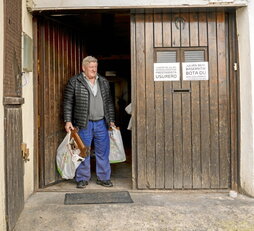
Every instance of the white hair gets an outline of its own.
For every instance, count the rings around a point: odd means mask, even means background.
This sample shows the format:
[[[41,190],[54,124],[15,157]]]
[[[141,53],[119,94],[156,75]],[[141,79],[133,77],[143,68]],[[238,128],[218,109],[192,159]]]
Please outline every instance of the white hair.
[[[94,57],[92,56],[88,56],[84,58],[82,62],[82,66],[85,66],[92,62],[94,62],[98,63],[98,60]]]

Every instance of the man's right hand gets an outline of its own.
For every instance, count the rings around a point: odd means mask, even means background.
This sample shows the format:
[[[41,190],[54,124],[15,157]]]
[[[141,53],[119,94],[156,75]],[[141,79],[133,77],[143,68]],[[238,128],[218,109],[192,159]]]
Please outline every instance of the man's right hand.
[[[71,132],[69,131],[74,130],[74,128],[71,122],[66,122],[65,127],[66,132]]]

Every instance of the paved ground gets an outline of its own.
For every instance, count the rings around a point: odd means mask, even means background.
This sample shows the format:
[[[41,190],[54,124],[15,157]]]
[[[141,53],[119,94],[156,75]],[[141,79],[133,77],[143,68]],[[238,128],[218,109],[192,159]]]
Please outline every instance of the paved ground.
[[[254,230],[254,199],[241,195],[236,198],[229,197],[228,193],[181,192],[145,192],[129,191],[134,202],[129,204],[105,204],[83,205],[64,205],[65,192],[38,192],[31,196],[26,203],[25,208],[16,226],[15,231],[105,231],[151,231],[182,230],[186,231],[227,230],[240,230],[249,231]],[[85,191],[90,189],[81,189]]]

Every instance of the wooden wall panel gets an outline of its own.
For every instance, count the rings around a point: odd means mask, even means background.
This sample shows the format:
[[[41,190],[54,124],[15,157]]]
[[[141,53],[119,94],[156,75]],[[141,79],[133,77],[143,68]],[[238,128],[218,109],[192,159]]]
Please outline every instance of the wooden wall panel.
[[[173,14],[172,15],[172,28],[171,26],[172,33],[171,38],[172,36],[172,47],[179,47],[180,45],[181,39],[180,35],[181,33],[180,29],[179,30],[176,26],[176,21],[178,17],[179,19],[180,15],[179,13],[175,13]],[[179,24],[177,24],[179,28],[182,26]]]
[[[153,61],[154,57],[153,48],[154,41],[153,40],[153,14],[145,14],[145,21],[146,41],[145,45],[146,51],[146,112],[147,124],[146,128],[147,134],[147,162],[146,166],[147,166],[146,172],[147,178],[147,187],[153,189],[151,188],[156,188],[155,184],[156,180],[156,140],[153,138],[156,136],[155,129],[156,124],[155,123],[155,100],[154,96],[155,92],[155,89],[153,81]]]
[[[155,124],[156,130],[155,128],[156,154],[156,188],[164,188],[164,145],[165,147],[164,140],[164,118],[163,97],[163,87],[164,83],[159,81],[154,83],[155,87],[155,92],[154,96],[155,100],[155,118],[156,122]],[[154,33],[155,37],[154,46],[157,47],[162,47],[163,41],[162,34],[163,36],[162,25],[162,15],[160,14],[155,14],[154,17]]]
[[[191,121],[192,123],[191,116],[191,93],[183,93],[181,94],[182,100],[182,116],[181,114],[182,122],[182,163],[183,179],[183,183],[182,187],[185,188],[192,188],[192,168],[191,164],[190,164],[192,160],[191,133]],[[190,35],[190,25],[189,27],[190,18],[189,13],[185,13],[180,15],[184,19],[184,23],[181,24],[181,46],[185,47],[189,47]],[[184,89],[191,89],[191,82],[189,81],[182,81],[182,85],[181,88]],[[181,54],[181,57],[183,57],[183,54]]]
[[[173,99],[171,90],[172,88],[172,82],[164,82],[164,90],[163,88],[164,94],[164,125],[165,159],[164,165],[165,173],[164,175],[165,179],[165,188],[167,189],[171,189],[173,188],[174,180],[174,167],[173,162],[174,164],[173,140],[173,127],[172,123],[173,119],[172,117],[173,109],[172,111],[173,103]],[[172,19],[171,14],[165,13],[163,15],[163,47],[171,47],[171,27]]]
[[[0,69],[4,76],[0,78],[3,83],[3,98],[1,98],[1,102],[4,106],[4,117],[5,121],[4,128],[2,128],[4,135],[4,153],[1,154],[5,161],[4,168],[5,173],[4,174],[5,179],[3,185],[5,182],[5,196],[2,197],[2,203],[5,204],[5,211],[1,211],[4,216],[2,222],[6,222],[6,230],[8,231],[13,230],[24,207],[24,163],[21,150],[21,144],[23,140],[22,127],[22,105],[25,101],[22,97],[22,50],[22,2],[18,0],[9,1],[5,0],[2,3],[3,9],[2,9],[4,20],[3,19],[4,32],[1,36],[3,37],[3,43],[1,48],[3,49],[3,66],[4,70]]]
[[[201,128],[200,132],[201,134],[201,159],[202,173],[201,171],[202,177],[202,188],[210,188],[210,122],[209,101],[209,81],[200,81],[200,118],[201,124],[200,122]],[[207,46],[207,23],[206,14],[204,13],[200,13],[199,16],[199,46]],[[217,65],[215,64],[210,62],[210,65]]]
[[[228,95],[228,83],[226,61],[226,44],[225,35],[226,37],[225,28],[225,14],[222,12],[217,12],[217,31],[218,53],[218,80],[219,102],[218,100],[219,106],[219,141],[220,155],[219,159],[220,165],[220,187],[225,188],[228,186],[230,177],[229,166],[230,168],[229,144],[228,135],[229,137],[229,131],[228,133],[229,126],[228,103],[229,102]]]
[[[219,124],[218,115],[218,78],[217,69],[218,69],[217,65],[209,65],[210,86],[209,90],[210,100],[210,129],[211,129],[210,133],[211,135],[210,139],[211,145],[210,143],[211,155],[211,166],[210,164],[211,172],[210,170],[211,175],[210,179],[211,183],[211,188],[219,188],[219,145],[218,122]],[[216,26],[216,14],[213,12],[208,13],[208,31],[209,35],[208,39],[209,47],[209,62],[213,63],[217,63],[217,49]]]
[[[18,219],[20,214],[24,207],[24,182],[23,178],[24,174],[24,162],[22,158],[21,148],[22,140],[22,112],[21,105],[9,105],[11,104],[5,106],[5,116],[6,120],[5,129],[5,149],[7,154],[6,157],[6,206],[6,210],[8,215],[6,218],[8,230],[13,230],[14,226]]]
[[[138,176],[137,165],[137,116],[136,110],[137,106],[137,88],[138,90],[137,82],[138,84],[137,75],[137,60],[136,62],[137,57],[136,52],[137,54],[136,43],[136,22],[135,15],[131,15],[130,21],[131,25],[130,24],[131,38],[131,86],[132,117],[132,133],[131,137],[132,151],[132,187],[133,189],[137,189],[137,180]]]
[[[146,188],[147,186],[146,170],[147,158],[146,154],[147,150],[146,124],[146,104],[144,103],[146,100],[146,87],[145,89],[146,84],[145,59],[145,28],[144,24],[145,20],[144,15],[141,14],[136,16],[136,49],[138,50],[137,55],[137,71],[136,75],[138,79],[137,86],[138,84],[137,97],[136,111],[137,117],[137,153],[138,151],[137,160],[137,166],[138,176],[137,178],[138,188]]]
[[[196,188],[201,188],[201,153],[201,146],[200,125],[201,121],[200,116],[200,82],[198,81],[192,81],[191,84],[191,122],[191,133],[192,141],[191,139],[192,145],[192,165],[191,163],[192,171],[192,177],[193,183],[192,187],[195,189]],[[194,47],[198,46],[199,42],[199,14],[197,13],[190,13],[190,46],[194,46]]]

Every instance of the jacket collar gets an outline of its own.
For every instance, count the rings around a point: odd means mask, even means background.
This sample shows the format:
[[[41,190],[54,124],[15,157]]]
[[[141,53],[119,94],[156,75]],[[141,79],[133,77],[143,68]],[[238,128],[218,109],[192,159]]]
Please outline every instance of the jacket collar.
[[[86,87],[88,88],[88,85],[84,78],[82,71],[78,76],[77,78],[78,80],[79,81]]]
[[[82,72],[78,75],[77,80],[78,78],[78,82],[79,80],[87,89],[89,87],[88,84],[84,78],[85,78]],[[101,75],[97,74],[98,78],[98,80],[97,78],[99,85],[100,83],[100,76]]]

